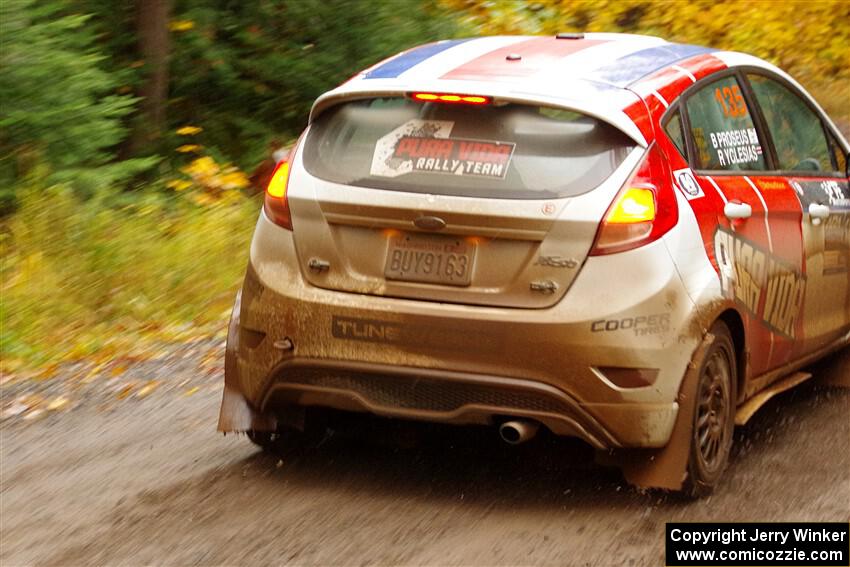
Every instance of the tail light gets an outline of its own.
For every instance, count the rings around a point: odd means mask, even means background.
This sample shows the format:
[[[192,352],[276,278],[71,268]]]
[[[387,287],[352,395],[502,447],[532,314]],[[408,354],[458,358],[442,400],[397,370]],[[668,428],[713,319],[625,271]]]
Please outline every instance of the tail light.
[[[264,197],[264,210],[267,217],[276,224],[288,230],[292,230],[292,224],[287,192],[290,174],[290,165],[301,139],[293,145],[287,157],[279,162],[276,166],[266,189]]]
[[[668,232],[678,222],[678,206],[672,184],[667,174],[663,155],[654,143],[649,149],[633,175],[621,189],[608,209],[598,230],[590,255],[598,256],[631,250],[655,241]]]

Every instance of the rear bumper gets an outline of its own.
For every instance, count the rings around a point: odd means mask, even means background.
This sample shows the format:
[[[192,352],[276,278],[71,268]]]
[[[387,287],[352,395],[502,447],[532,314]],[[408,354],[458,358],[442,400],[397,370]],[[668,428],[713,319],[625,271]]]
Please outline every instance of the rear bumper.
[[[228,338],[227,390],[239,393],[257,412],[271,412],[289,405],[316,405],[388,416],[463,424],[494,423],[508,416],[539,420],[556,434],[580,437],[596,447],[661,447],[668,442],[678,411],[677,397],[683,375],[702,334],[702,326],[693,323],[694,308],[662,243],[612,257],[590,258],[562,302],[547,310],[476,307],[337,292],[310,286],[300,275],[291,234],[275,227],[259,226],[236,317]],[[622,389],[606,379],[600,367],[657,369],[657,379],[651,386]],[[624,281],[623,270],[631,270],[630,281]]]
[[[675,403],[652,407],[620,404],[598,409],[604,418],[600,421],[567,394],[551,386],[528,380],[444,371],[340,361],[292,359],[283,363],[272,373],[274,378],[263,400],[262,407],[273,408],[291,405],[329,407],[390,417],[458,424],[490,425],[501,416],[522,417],[539,421],[556,434],[581,438],[596,448],[621,446],[620,438],[630,441],[629,434],[633,429],[627,425],[639,413],[645,418],[653,416],[660,427],[672,426],[678,407]],[[625,431],[611,431],[604,423],[619,423],[627,426]]]

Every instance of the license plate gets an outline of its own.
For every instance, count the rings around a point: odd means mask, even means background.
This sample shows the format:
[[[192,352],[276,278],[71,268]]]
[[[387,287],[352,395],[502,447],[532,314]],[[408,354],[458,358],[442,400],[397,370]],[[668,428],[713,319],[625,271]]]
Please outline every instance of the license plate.
[[[385,277],[389,280],[434,283],[458,286],[469,286],[471,282],[471,273],[476,251],[476,245],[461,238],[427,235],[404,234],[392,237],[389,241],[385,272]]]

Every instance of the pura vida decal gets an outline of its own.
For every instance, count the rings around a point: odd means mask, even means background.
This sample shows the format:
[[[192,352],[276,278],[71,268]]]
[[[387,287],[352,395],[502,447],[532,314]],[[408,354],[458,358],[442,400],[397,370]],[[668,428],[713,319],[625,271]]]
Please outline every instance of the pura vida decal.
[[[796,337],[796,326],[805,297],[806,276],[801,271],[747,240],[722,227],[718,227],[714,239],[714,249],[721,276],[721,284],[724,295],[734,300],[754,316],[760,318],[771,330],[792,339]]]
[[[448,137],[455,123],[450,121],[428,121],[414,119],[400,126],[378,140],[373,157],[370,173],[377,176],[394,177],[410,173],[437,173],[490,178],[498,180],[504,179],[515,147],[514,143]]]

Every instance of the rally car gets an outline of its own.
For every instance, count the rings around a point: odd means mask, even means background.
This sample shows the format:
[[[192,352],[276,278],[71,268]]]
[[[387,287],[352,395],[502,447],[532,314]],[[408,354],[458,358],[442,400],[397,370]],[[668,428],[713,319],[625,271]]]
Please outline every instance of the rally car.
[[[540,428],[586,441],[605,459],[621,466],[629,482],[705,495],[717,484],[729,457],[733,431],[768,397],[809,377],[799,368],[850,343],[850,198],[847,141],[811,96],[786,73],[756,57],[637,35],[564,33],[549,37],[491,37],[443,41],[410,49],[363,71],[315,101],[306,130],[271,178],[250,249],[250,264],[234,308],[227,342],[225,384],[219,430],[244,432],[265,446],[310,428],[329,412],[366,412],[384,417],[494,426],[510,444],[527,440]]]

